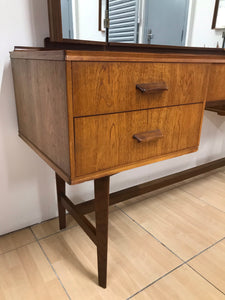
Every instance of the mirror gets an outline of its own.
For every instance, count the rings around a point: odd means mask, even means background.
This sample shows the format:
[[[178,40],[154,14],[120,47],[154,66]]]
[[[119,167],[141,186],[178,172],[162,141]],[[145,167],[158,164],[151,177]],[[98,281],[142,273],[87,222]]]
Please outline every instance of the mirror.
[[[106,34],[104,26],[104,21],[106,5],[106,0],[60,0],[61,9],[62,29],[62,33],[63,39],[73,39],[95,41],[101,41],[105,42],[106,38]]]
[[[219,29],[224,29],[225,27],[225,0],[216,0],[214,14],[212,28]]]
[[[198,47],[207,47],[211,48],[222,47],[222,28],[225,22],[224,12],[225,10],[225,0],[122,0],[48,0],[49,6],[51,41],[62,41],[68,39],[94,41],[117,43],[133,43],[159,45]],[[105,7],[108,7],[109,19],[109,29],[105,30],[104,26],[105,12]],[[215,20],[215,28],[218,30],[212,29],[212,20]]]
[[[222,32],[215,32],[211,27],[214,9],[214,0],[130,0],[109,0],[109,17],[110,21],[109,36],[109,42],[126,43],[133,43],[176,46],[203,47],[222,47]],[[220,0],[219,4],[217,20],[221,25],[225,21],[224,10],[224,6],[225,0]]]

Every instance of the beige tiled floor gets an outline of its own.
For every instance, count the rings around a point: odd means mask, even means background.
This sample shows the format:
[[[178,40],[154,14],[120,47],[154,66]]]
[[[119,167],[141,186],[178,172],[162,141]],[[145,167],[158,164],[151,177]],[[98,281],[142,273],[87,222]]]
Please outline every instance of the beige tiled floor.
[[[193,180],[192,181],[188,183],[183,185],[181,188],[185,191],[189,193],[215,207],[225,212],[225,203],[224,199],[225,191],[225,172],[217,172],[217,173],[207,176],[202,177],[198,180],[197,181]]]
[[[159,195],[127,206],[123,208],[123,211],[152,234],[185,261],[189,259],[225,236],[225,213],[187,193],[178,188],[174,189]]]
[[[60,231],[59,228],[58,223],[58,218],[55,218],[48,221],[38,224],[32,226],[31,228],[37,239],[40,239],[56,233]],[[67,229],[72,227],[76,225],[77,224],[75,220],[73,219],[71,215],[67,214],[66,218],[67,228]]]
[[[27,229],[20,230],[0,237],[0,254],[10,251],[35,241],[35,238],[32,232],[29,228],[25,228]]]
[[[52,220],[0,237],[0,300],[16,299],[121,299],[152,299],[156,300],[193,299],[225,299],[225,169],[220,169],[216,172],[210,173],[179,185],[172,189],[165,189],[160,193],[140,197],[119,205],[110,210],[109,233],[108,288],[104,289],[97,286],[96,255],[96,248],[71,217],[67,216],[67,229],[59,233],[57,219]]]

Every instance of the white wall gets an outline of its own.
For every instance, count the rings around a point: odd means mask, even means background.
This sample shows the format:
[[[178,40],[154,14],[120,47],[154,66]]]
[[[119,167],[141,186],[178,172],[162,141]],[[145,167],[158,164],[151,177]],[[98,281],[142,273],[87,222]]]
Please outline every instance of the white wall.
[[[222,47],[222,33],[225,29],[223,30],[219,30],[211,29],[213,17],[214,12],[215,0],[190,0],[190,8],[188,30],[187,37],[186,41],[187,41],[186,45],[190,46],[201,47],[211,47],[215,48],[219,42],[219,47]]]
[[[88,40],[101,41],[105,42],[106,36],[105,37],[105,32],[102,32],[98,30],[99,26],[98,22],[99,22],[98,16],[99,12],[99,0],[73,0],[74,4],[74,5],[77,9],[76,13],[75,11],[75,17],[78,18],[74,20],[75,28],[75,35],[77,39],[84,40]],[[80,20],[77,23],[76,20]]]
[[[9,55],[9,51],[13,50],[14,45],[37,46],[42,46],[44,37],[48,36],[48,21],[46,0],[0,0],[0,39],[1,43],[0,50],[0,159],[0,235],[47,219],[56,216],[57,212],[56,205],[56,197],[54,177],[54,172],[21,140],[17,137],[17,125],[16,112]],[[195,153],[132,170],[111,177],[111,191],[113,191],[146,181],[204,163],[211,160],[223,157],[225,152],[225,117],[220,117],[213,113],[206,112],[204,118],[200,149]],[[68,187],[68,195],[76,202],[93,198],[93,182],[88,182],[77,186]]]

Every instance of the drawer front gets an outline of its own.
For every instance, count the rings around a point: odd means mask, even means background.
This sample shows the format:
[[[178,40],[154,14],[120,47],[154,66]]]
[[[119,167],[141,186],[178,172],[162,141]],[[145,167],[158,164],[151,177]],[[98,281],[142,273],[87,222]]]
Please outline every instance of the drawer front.
[[[225,65],[217,64],[212,64],[210,67],[210,73],[209,80],[207,97],[207,101],[225,100],[225,75],[224,77],[225,71]]]
[[[178,63],[141,63],[107,62],[72,62],[73,98],[74,116],[83,116],[128,111],[151,108],[201,102],[205,101],[207,89],[205,82],[207,78],[208,65],[200,64]],[[157,91],[154,93],[144,93],[136,89],[136,84],[160,84],[164,81],[168,88],[168,91]]]
[[[76,171],[76,176],[81,176],[97,172],[103,170],[115,168],[121,166],[127,166],[136,162],[149,159],[184,149],[198,146],[199,136],[202,116],[203,104],[193,104],[181,106],[152,109],[139,111],[105,115],[76,118],[74,119],[75,133],[75,149]],[[154,131],[159,129],[163,136],[162,138],[157,138],[147,142],[139,142],[132,136],[145,132]]]

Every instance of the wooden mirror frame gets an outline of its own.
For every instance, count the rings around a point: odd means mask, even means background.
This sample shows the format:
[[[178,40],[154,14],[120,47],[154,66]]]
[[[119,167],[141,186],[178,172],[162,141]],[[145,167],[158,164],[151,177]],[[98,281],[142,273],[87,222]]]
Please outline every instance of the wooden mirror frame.
[[[219,4],[220,0],[216,0],[215,3],[214,13],[213,18],[212,25],[212,29],[225,29],[224,27],[222,28],[216,28],[216,25],[218,13]]]
[[[54,42],[58,42],[63,40],[62,29],[62,24],[61,9],[61,5],[60,0],[48,0],[48,7],[49,25],[50,37],[50,41]]]
[[[49,27],[50,31],[50,38],[45,38],[45,47],[48,49],[59,49],[78,50],[107,51],[113,51],[140,52],[171,53],[204,54],[210,54],[225,55],[224,49],[220,48],[191,47],[183,46],[176,46],[156,45],[140,44],[118,43],[108,43],[108,30],[106,27],[106,42],[69,39],[63,39],[62,28],[61,5],[60,0],[48,0]],[[219,0],[216,0],[217,9],[218,11]],[[108,9],[108,1],[106,1],[106,9]],[[101,0],[99,0],[99,5],[101,4]]]
[[[61,4],[60,0],[48,0],[48,11],[49,21],[50,41],[53,42],[66,42],[70,41],[70,42],[74,41],[74,43],[78,43],[83,42],[81,43],[86,43],[87,41],[83,40],[79,40],[71,39],[73,40],[63,38],[62,27],[61,5]],[[99,24],[98,26],[98,30],[102,31],[101,26],[102,11],[101,8],[102,0],[99,0],[99,15],[98,20]],[[93,42],[89,41],[88,42],[96,44],[106,44],[106,43],[108,39],[108,31],[106,28],[106,41],[104,42],[93,41]],[[108,1],[106,0],[106,9],[108,9]]]

